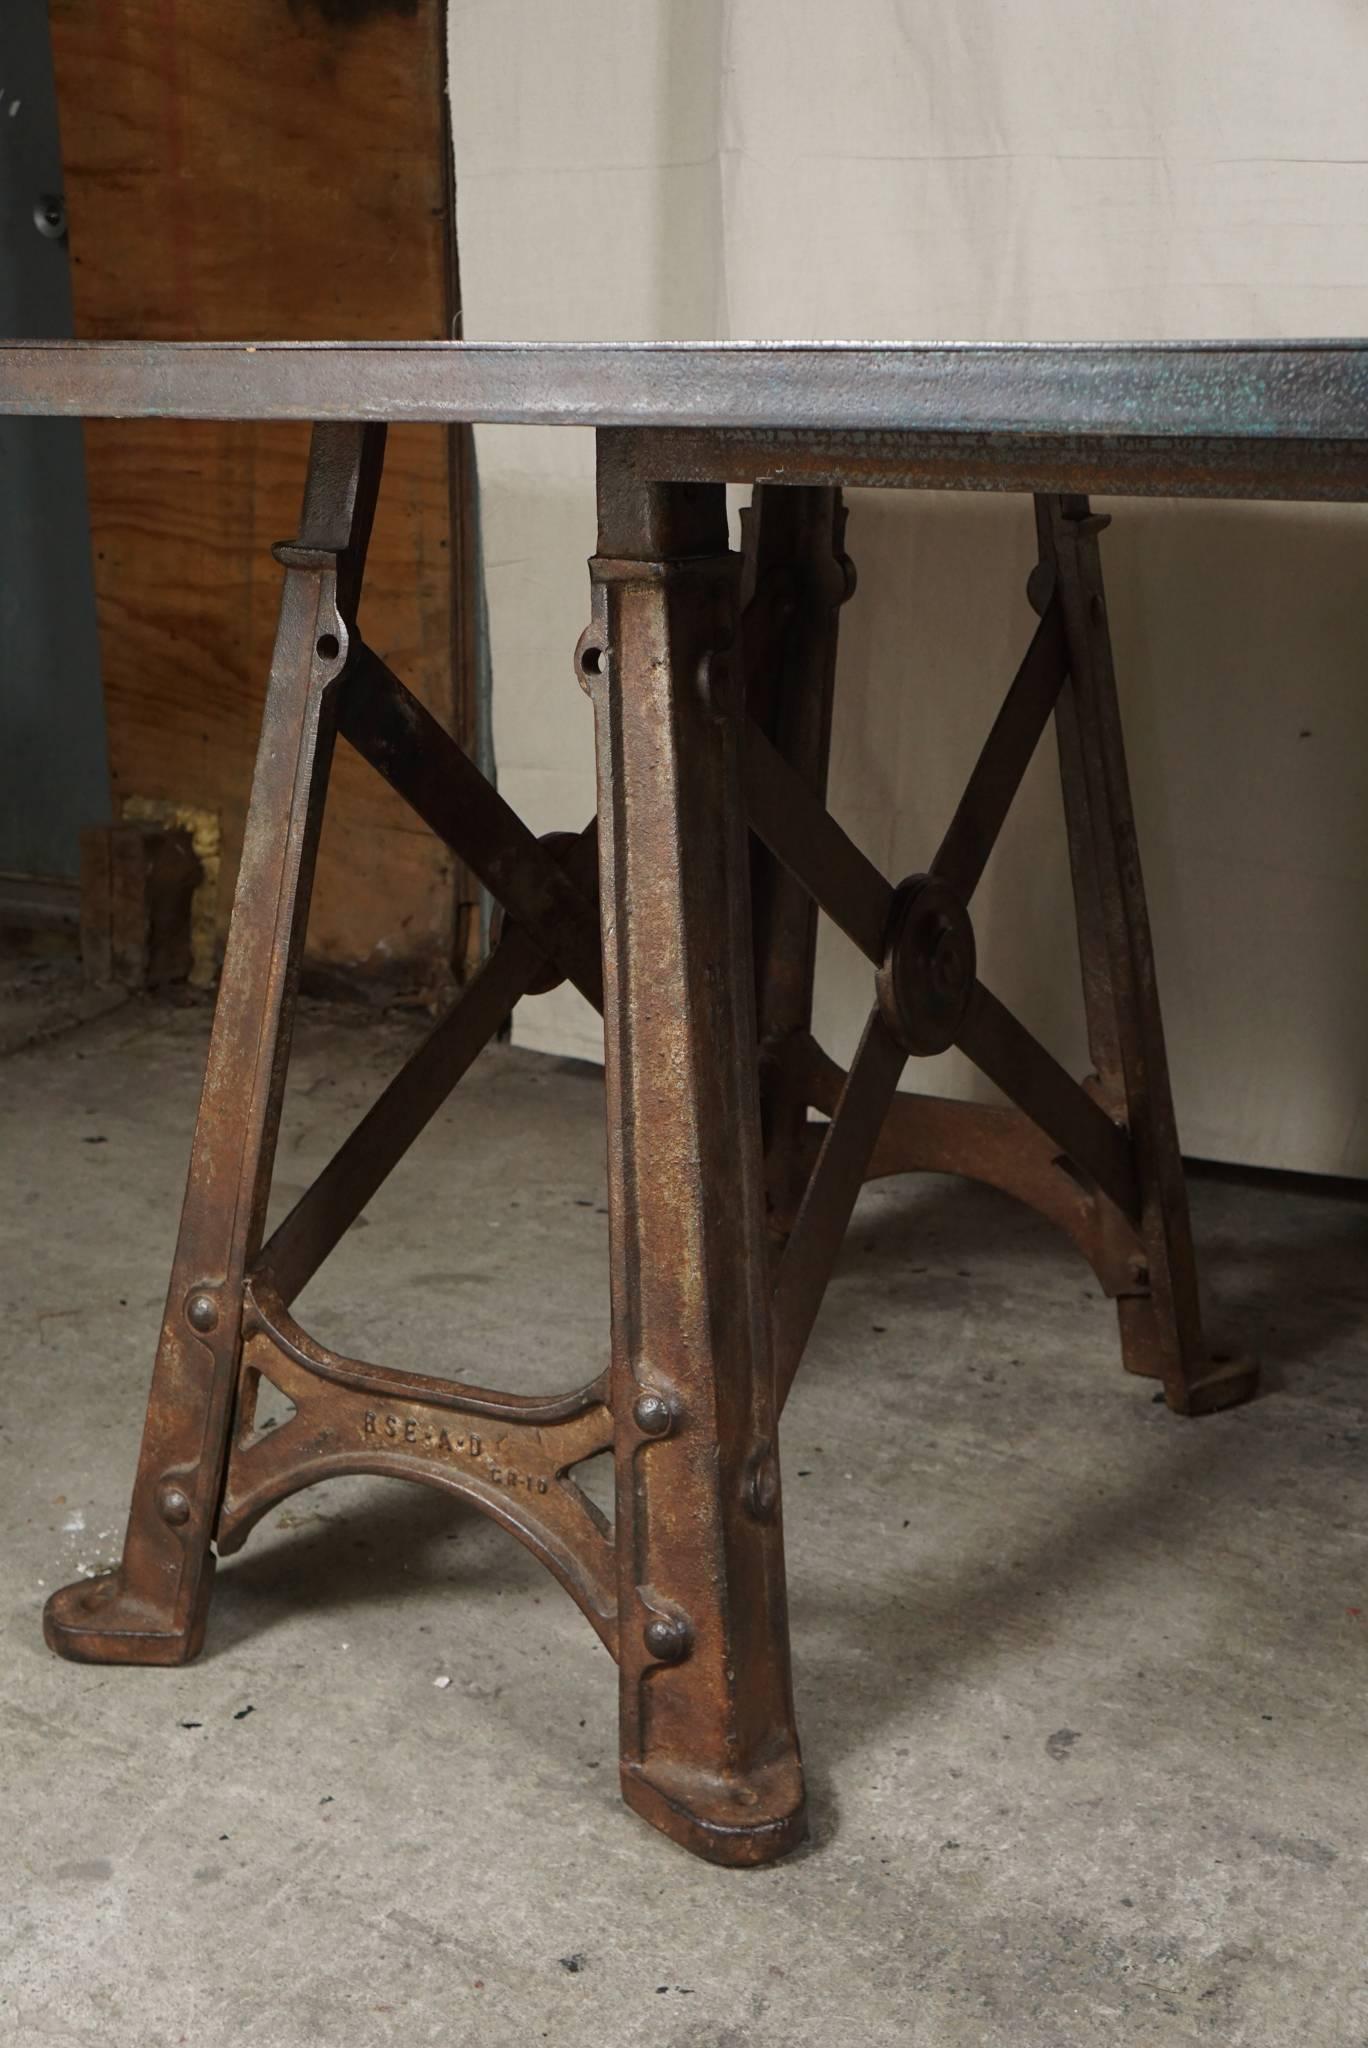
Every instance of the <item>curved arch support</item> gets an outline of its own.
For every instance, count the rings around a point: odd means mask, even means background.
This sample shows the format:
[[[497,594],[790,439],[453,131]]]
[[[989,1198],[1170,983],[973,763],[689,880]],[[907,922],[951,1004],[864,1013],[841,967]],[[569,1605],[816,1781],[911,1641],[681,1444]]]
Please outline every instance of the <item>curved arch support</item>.
[[[220,1555],[238,1550],[259,1518],[289,1495],[325,1478],[357,1473],[402,1478],[436,1487],[478,1508],[523,1542],[576,1600],[611,1653],[617,1655],[617,1605],[613,1543],[604,1517],[568,1474],[573,1466],[612,1443],[612,1420],[602,1379],[570,1396],[552,1397],[498,1395],[440,1380],[394,1372],[345,1358],[318,1346],[270,1296],[253,1301],[244,1337],[235,1435],[215,1538]],[[295,1405],[296,1414],[269,1434],[255,1435],[253,1421],[257,1384],[264,1376]]]
[[[1121,1211],[1102,1192],[1084,1184],[1061,1158],[1055,1143],[1019,1110],[908,1093],[895,1096],[866,1169],[866,1181],[913,1171],[947,1173],[978,1180],[1028,1204],[1065,1233],[1092,1267],[1105,1293],[1113,1299],[1145,1291],[1147,1263],[1141,1239]],[[833,1115],[845,1078],[842,1068],[808,1035],[790,1040],[781,1053],[792,1084],[809,1107]],[[812,1158],[821,1144],[821,1126],[808,1135]]]

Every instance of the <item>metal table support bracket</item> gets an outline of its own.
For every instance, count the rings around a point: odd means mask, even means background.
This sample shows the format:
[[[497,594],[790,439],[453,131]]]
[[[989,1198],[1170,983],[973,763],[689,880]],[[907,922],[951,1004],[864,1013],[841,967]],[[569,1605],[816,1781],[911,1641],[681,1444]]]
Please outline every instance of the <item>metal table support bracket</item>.
[[[174,1665],[200,1649],[215,1565],[271,1506],[312,1481],[346,1472],[397,1476],[443,1488],[492,1516],[541,1558],[579,1604],[620,1667],[622,1790],[635,1810],[689,1849],[723,1863],[762,1863],[793,1847],[805,1830],[803,1781],[790,1687],[778,1425],[862,1184],[912,1168],[972,1175],[1026,1200],[1069,1234],[1117,1305],[1125,1367],[1157,1379],[1172,1410],[1195,1415],[1248,1397],[1255,1367],[1207,1355],[1107,629],[1097,518],[1077,491],[1035,492],[1038,559],[1027,590],[1037,620],[974,769],[923,872],[889,879],[873,868],[825,807],[839,609],[854,590],[839,484],[848,464],[828,435],[805,474],[775,480],[771,438],[599,424],[599,546],[591,567],[591,619],[574,656],[597,721],[598,821],[539,841],[363,639],[358,608],[386,435],[382,423],[316,426],[299,539],[277,550],[285,585],[238,887],[122,1563],[52,1595],[44,1626],[53,1649],[80,1660]],[[514,1395],[340,1356],[298,1325],[291,1304],[520,998],[569,978],[605,1016],[613,1354],[598,1379],[556,1399]],[[265,1220],[311,881],[333,747],[340,734],[483,880],[503,910],[491,956],[274,1233]],[[970,904],[1024,772],[1051,721],[1059,751],[1093,1073],[1078,1082],[1010,1014],[979,976]],[[870,1016],[849,1072],[840,1070],[811,1035],[817,913],[834,919],[870,963]],[[954,1044],[992,1078],[1014,1106],[997,1109],[897,1092],[907,1062]],[[617,1513],[610,1524],[575,1477],[586,1459],[614,1458]],[[740,556],[729,552],[722,477],[756,482]],[[865,449],[849,473],[902,483],[907,449]],[[258,1432],[254,1407],[264,1377],[296,1405],[283,1427]]]

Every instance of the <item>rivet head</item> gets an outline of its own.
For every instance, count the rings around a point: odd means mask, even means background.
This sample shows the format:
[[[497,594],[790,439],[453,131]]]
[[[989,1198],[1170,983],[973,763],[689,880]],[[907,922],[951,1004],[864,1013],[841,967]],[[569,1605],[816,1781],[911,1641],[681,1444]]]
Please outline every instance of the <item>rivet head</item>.
[[[187,1320],[193,1328],[202,1333],[210,1332],[216,1327],[219,1319],[218,1305],[212,1295],[198,1290],[189,1297],[186,1307]]]
[[[758,1453],[752,1463],[746,1488],[746,1503],[750,1513],[756,1520],[767,1522],[773,1519],[778,1506],[780,1485],[778,1461],[772,1451],[765,1449]]]
[[[659,1662],[671,1663],[681,1661],[689,1646],[689,1633],[683,1622],[670,1617],[655,1616],[647,1623],[644,1632],[645,1647],[650,1655]]]
[[[648,1436],[659,1437],[668,1433],[672,1425],[673,1415],[669,1404],[663,1395],[653,1390],[646,1390],[639,1395],[634,1405],[633,1414],[637,1427]]]
[[[166,1485],[160,1491],[158,1497],[158,1507],[163,1520],[171,1526],[181,1526],[189,1521],[192,1510],[190,1499],[181,1487],[174,1485]]]

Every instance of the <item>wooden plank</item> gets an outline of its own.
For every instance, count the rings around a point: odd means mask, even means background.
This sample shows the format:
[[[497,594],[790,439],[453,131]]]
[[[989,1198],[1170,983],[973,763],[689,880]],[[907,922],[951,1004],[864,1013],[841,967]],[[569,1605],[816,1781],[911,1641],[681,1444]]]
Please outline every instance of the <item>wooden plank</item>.
[[[443,0],[127,0],[117,8],[53,0],[52,23],[63,132],[77,330],[81,338],[434,338],[450,334],[453,299]],[[115,808],[134,797],[218,810],[225,832],[219,930],[229,909],[281,580],[268,547],[296,530],[307,430],[288,425],[196,424],[170,438],[145,421],[91,423],[87,430],[90,499]],[[326,961],[441,975],[452,955],[460,887],[449,855],[364,764],[339,747],[310,930],[310,954]],[[450,429],[426,425],[393,433],[363,615],[368,637],[442,722],[460,733],[465,719],[451,671],[453,613],[450,540],[453,447]]]
[[[129,988],[153,988],[188,979],[191,963],[191,902],[202,871],[187,829],[134,822],[85,828],[81,836],[80,935],[83,966],[88,980],[96,983],[113,982]]]

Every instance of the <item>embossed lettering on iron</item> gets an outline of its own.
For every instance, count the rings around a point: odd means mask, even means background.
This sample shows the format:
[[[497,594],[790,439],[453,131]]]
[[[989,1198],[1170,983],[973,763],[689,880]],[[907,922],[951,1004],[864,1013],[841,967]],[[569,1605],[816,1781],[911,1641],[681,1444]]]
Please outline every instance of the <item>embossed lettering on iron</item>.
[[[475,1431],[462,1431],[385,1411],[366,1409],[362,1419],[362,1434],[365,1441],[407,1446],[443,1458],[473,1460],[483,1477],[495,1485],[546,1495],[550,1487],[547,1477],[527,1473],[501,1461],[485,1448],[484,1439]]]

